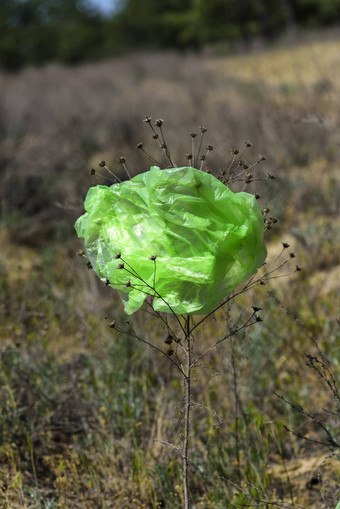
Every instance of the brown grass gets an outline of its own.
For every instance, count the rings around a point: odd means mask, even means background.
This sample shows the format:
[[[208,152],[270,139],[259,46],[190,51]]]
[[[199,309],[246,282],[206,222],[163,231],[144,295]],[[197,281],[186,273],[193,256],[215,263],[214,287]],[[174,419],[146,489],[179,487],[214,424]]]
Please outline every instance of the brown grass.
[[[231,147],[241,146],[246,139],[252,142],[251,160],[262,152],[268,157],[259,170],[261,176],[272,170],[277,179],[249,186],[250,192],[256,190],[280,222],[266,235],[271,258],[281,250],[280,240],[288,240],[304,270],[243,297],[227,314],[219,313],[196,335],[197,344],[206,344],[254,303],[263,306],[264,324],[211,353],[205,368],[197,371],[194,389],[193,460],[191,487],[196,507],[220,509],[248,503],[251,508],[265,498],[308,508],[334,508],[339,498],[339,458],[325,447],[284,432],[282,421],[298,434],[320,441],[326,441],[322,428],[272,395],[274,390],[304,408],[338,435],[339,417],[329,412],[340,412],[327,386],[306,364],[305,353],[318,354],[312,339],[316,337],[337,380],[340,374],[338,313],[340,237],[338,233],[339,173],[339,40],[333,40],[227,58],[218,58],[165,54],[141,55],[73,68],[52,65],[43,69],[27,69],[15,75],[0,74],[1,119],[0,131],[1,211],[0,295],[1,383],[0,502],[7,508],[128,508],[181,507],[181,484],[176,453],[159,440],[178,443],[181,384],[165,361],[124,337],[114,336],[103,317],[126,319],[112,290],[104,287],[74,254],[79,247],[72,225],[81,210],[87,186],[105,181],[87,174],[103,157],[115,171],[121,171],[116,158],[124,155],[133,174],[145,170],[149,163],[134,147],[141,139],[156,157],[162,157],[141,119],[146,115],[164,118],[166,135],[178,165],[186,164],[185,154],[191,151],[189,132],[203,125],[209,128],[205,142],[215,145],[208,163],[216,172],[228,164]],[[165,332],[142,314],[131,317],[135,326],[161,345]],[[280,302],[298,314],[305,324],[302,328]],[[267,293],[273,290],[279,302]],[[242,500],[242,490],[250,496]]]

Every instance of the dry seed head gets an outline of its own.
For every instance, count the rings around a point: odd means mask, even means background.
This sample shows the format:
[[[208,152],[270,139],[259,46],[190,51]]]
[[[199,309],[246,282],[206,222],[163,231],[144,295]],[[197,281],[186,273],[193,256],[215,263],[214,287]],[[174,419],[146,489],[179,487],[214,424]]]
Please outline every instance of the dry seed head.
[[[157,134],[153,134],[152,138],[153,136],[153,139],[158,140],[159,139],[159,135]]]
[[[163,119],[157,119],[155,123],[155,124],[157,127],[161,127],[164,121]]]
[[[106,165],[106,162],[103,160],[99,162],[98,165],[98,166],[103,167],[107,166]]]
[[[266,157],[263,155],[259,154],[258,156],[258,160],[259,162],[262,161],[266,160]]]
[[[169,334],[165,341],[165,345],[166,344],[170,345],[173,341],[174,340],[173,336]]]
[[[150,255],[149,260],[155,261],[153,260],[156,260],[157,256],[156,254],[155,254],[151,256]]]
[[[288,248],[289,247],[290,247],[289,243],[285,242],[281,242],[284,249]]]
[[[113,321],[109,322],[108,325],[110,328],[115,328],[115,325],[116,323],[114,319]]]
[[[152,118],[149,116],[145,116],[145,119],[144,117],[143,122],[149,123],[150,125]]]
[[[197,133],[193,132],[188,133],[190,134],[191,138],[193,138],[197,137]]]
[[[256,318],[256,322],[263,322],[263,319],[259,316],[256,315],[255,320]]]
[[[262,210],[263,214],[267,214],[270,210],[268,207],[264,207]]]
[[[88,261],[87,264],[87,268],[90,270],[93,268],[91,263]]]
[[[245,143],[246,148],[249,148],[253,146],[253,144],[251,142],[247,141]]]
[[[262,308],[261,307],[253,306],[252,307],[252,308],[255,313],[262,310]]]
[[[121,252],[118,252],[115,256],[114,258],[116,259],[120,259],[121,257]]]
[[[212,172],[213,171],[209,168],[206,168],[205,172],[206,170],[206,173],[211,174]]]
[[[213,146],[209,144],[209,145],[206,146],[206,150],[209,152],[213,150]]]
[[[93,167],[90,171],[91,176],[92,175],[95,175],[96,173],[96,171]]]
[[[124,269],[124,263],[120,263],[117,268],[117,269],[122,270],[120,269]]]
[[[137,149],[142,149],[143,147],[143,142],[139,142],[136,146]]]
[[[207,132],[207,128],[203,126],[201,126],[200,129],[203,135],[205,132]]]
[[[131,281],[129,280],[128,279],[127,283],[124,284],[125,287],[131,287]]]
[[[126,162],[126,158],[122,156],[120,157],[119,157],[117,162],[120,164],[124,164]]]
[[[257,200],[261,199],[260,195],[258,193],[254,193],[254,196],[256,200]]]
[[[167,354],[170,358],[174,353],[174,350],[170,348],[167,353]]]
[[[203,161],[206,159],[205,153],[204,155],[203,153],[200,157],[200,160]]]
[[[239,149],[235,148],[232,148],[231,150],[232,154],[237,155],[239,153]]]
[[[302,271],[302,268],[298,265],[296,265],[296,271],[298,272]]]
[[[292,253],[289,253],[290,258],[295,258],[296,256],[294,252],[290,252]]]
[[[77,251],[77,255],[80,256],[84,256],[85,254],[85,253],[84,249],[80,249]]]
[[[268,176],[267,178],[270,179],[275,179],[275,178],[272,172],[270,172],[269,171]]]
[[[186,154],[185,158],[186,156],[186,160],[187,158],[190,162],[191,161],[193,157],[192,154]]]

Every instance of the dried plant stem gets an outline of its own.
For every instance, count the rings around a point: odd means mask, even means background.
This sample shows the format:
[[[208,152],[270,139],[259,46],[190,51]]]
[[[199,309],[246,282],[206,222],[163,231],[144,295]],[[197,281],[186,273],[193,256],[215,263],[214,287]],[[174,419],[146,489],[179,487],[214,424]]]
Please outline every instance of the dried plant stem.
[[[140,147],[140,149],[152,163],[156,164],[160,167],[164,168],[166,166],[163,164],[148,153],[143,147]]]
[[[102,166],[107,172],[119,182],[121,182],[121,179],[114,173],[109,169],[107,165],[103,165],[105,166]]]
[[[183,464],[183,489],[185,509],[190,509],[190,501],[188,487],[188,468],[189,462],[188,453],[188,449],[190,430],[190,421],[191,399],[191,371],[192,367],[191,354],[191,347],[190,336],[191,332],[190,327],[190,315],[186,318],[185,329],[186,357],[186,372],[184,376],[184,428],[183,451],[182,456]]]
[[[192,137],[191,140],[191,153],[192,157],[190,161],[190,167],[192,167],[194,163],[194,168],[195,166],[195,146],[194,137]]]
[[[164,151],[172,167],[176,168],[177,165],[176,164],[173,160],[171,156],[168,144],[166,143],[164,133],[162,129],[162,125],[159,125],[159,129],[161,134],[162,141],[161,143],[161,147]]]

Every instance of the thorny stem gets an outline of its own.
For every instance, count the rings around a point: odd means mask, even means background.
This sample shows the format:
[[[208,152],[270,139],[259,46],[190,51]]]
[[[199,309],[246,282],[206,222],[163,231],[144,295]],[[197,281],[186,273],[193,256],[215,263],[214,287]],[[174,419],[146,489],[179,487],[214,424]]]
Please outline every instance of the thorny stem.
[[[188,448],[190,429],[190,420],[191,398],[191,370],[192,366],[191,355],[191,347],[190,336],[191,332],[190,327],[190,315],[188,315],[186,319],[185,328],[186,356],[186,372],[184,376],[184,428],[183,451],[182,456],[183,464],[183,489],[185,509],[190,509],[190,502],[188,488],[188,467],[189,463],[188,454]]]

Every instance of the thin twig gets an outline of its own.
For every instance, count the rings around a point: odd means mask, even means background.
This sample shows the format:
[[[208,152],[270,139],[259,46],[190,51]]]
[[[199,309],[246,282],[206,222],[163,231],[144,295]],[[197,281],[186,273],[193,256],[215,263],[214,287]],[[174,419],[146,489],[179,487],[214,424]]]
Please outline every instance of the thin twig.
[[[331,434],[324,424],[318,420],[312,415],[305,410],[301,405],[294,404],[281,395],[274,391],[273,390],[274,395],[297,411],[309,418],[313,423],[319,425],[324,431],[328,438],[328,444],[324,442],[314,440],[304,436],[300,435],[284,426],[286,430],[298,437],[317,443],[324,445],[335,447],[340,449],[340,445],[334,440]]]
[[[121,257],[122,262],[128,266],[133,272],[131,272],[124,267],[124,270],[136,277],[142,282],[150,289],[155,292],[153,293],[159,298],[167,305],[169,309],[176,319],[181,328],[185,336],[185,330],[178,316],[174,311],[169,303],[157,292],[155,288],[151,288],[153,287],[147,283],[135,270],[131,265],[122,258]]]
[[[118,182],[121,182],[121,179],[110,170],[107,165],[105,165],[103,166],[110,175],[116,178]],[[129,176],[128,174],[129,178],[132,178]]]
[[[258,320],[251,322],[251,320],[256,314],[254,311],[252,314],[244,324],[219,340],[215,343],[209,347],[193,361],[192,362],[191,367],[192,367],[210,351],[218,346],[219,344],[228,339],[235,334],[248,327],[255,324]]]
[[[164,351],[163,350],[152,343],[138,336],[135,332],[129,331],[127,331],[115,325],[114,329],[121,333],[125,334],[125,335],[133,337],[138,340],[142,342],[150,347],[154,349],[163,355],[171,362],[175,365],[177,369],[181,372],[184,377],[186,375],[185,374],[183,370],[180,365],[179,365]]]
[[[196,167],[200,156],[200,153],[203,141],[204,136],[207,130],[206,128],[202,127],[201,128],[201,134],[200,141],[197,154],[196,160],[194,160],[194,167]]]

